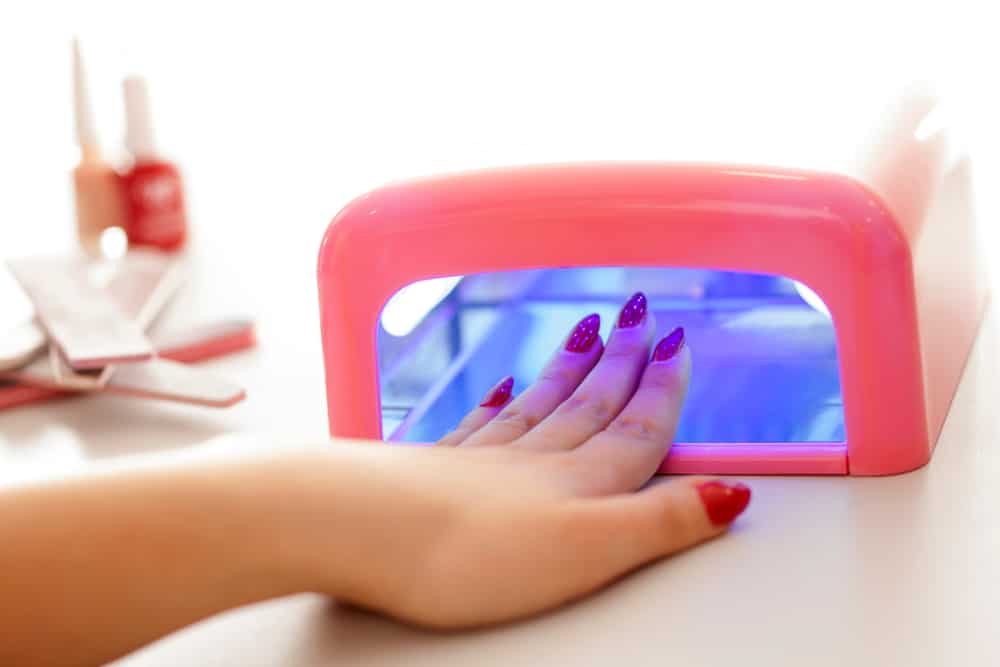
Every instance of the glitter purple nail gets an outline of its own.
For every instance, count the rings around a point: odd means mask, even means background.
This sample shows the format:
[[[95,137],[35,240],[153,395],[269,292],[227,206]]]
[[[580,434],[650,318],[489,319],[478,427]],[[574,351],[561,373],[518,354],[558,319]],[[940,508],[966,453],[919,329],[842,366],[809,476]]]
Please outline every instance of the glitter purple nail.
[[[654,349],[652,358],[654,362],[668,360],[674,357],[681,349],[684,343],[684,329],[681,327],[677,327],[659,342]]]
[[[618,321],[618,328],[631,328],[640,325],[645,317],[647,310],[647,300],[645,295],[641,292],[636,292],[628,301],[622,309]]]
[[[508,401],[512,393],[514,378],[509,375],[489,391],[486,396],[480,404],[481,407],[501,407]]]
[[[584,353],[590,350],[598,339],[601,320],[599,315],[595,313],[588,316],[583,319],[578,323],[569,337],[565,345],[565,350],[577,353]]]

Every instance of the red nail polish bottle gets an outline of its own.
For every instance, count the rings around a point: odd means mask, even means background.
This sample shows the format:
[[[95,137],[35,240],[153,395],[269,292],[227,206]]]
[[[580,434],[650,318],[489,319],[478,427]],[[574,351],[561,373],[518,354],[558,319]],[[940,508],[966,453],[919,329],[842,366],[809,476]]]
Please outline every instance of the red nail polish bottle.
[[[187,222],[181,178],[178,170],[173,164],[158,157],[154,147],[151,117],[145,82],[141,77],[129,77],[124,82],[124,94],[126,113],[126,146],[133,159],[132,165],[122,176],[122,188],[125,201],[125,230],[130,245],[150,246],[167,251],[179,249],[187,237]]]

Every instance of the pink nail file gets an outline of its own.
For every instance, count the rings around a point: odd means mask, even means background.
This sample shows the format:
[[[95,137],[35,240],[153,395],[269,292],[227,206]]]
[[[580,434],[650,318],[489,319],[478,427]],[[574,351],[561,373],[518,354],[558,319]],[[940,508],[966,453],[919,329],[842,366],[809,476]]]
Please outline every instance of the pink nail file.
[[[94,386],[83,388],[82,393],[109,391],[113,393],[171,400],[209,406],[226,407],[245,397],[242,390],[201,371],[197,372],[198,383],[191,382],[194,369],[183,367],[190,372],[182,375],[172,367],[184,365],[175,362],[190,363],[231,354],[237,351],[254,347],[256,343],[253,324],[249,320],[235,319],[193,328],[180,333],[161,334],[150,336],[160,358],[154,361],[162,366],[156,372],[124,376],[121,383],[111,388]],[[19,381],[23,384],[0,386],[0,409],[16,406],[77,392],[69,390],[59,384],[47,359],[43,357],[16,371],[0,373],[0,378]],[[161,386],[167,377],[177,384],[169,387]],[[164,363],[170,364],[171,368],[162,371]],[[152,362],[142,362],[136,366],[145,366]]]
[[[11,271],[34,304],[38,319],[49,335],[51,343],[57,347],[73,369],[101,368],[113,362],[133,362],[148,359],[154,355],[152,345],[146,338],[140,325],[125,314],[107,291],[92,285],[83,266],[78,262],[72,263],[56,259],[28,259],[9,262]]]
[[[7,384],[0,380],[0,410],[43,401],[65,395],[67,392],[22,384]]]
[[[226,355],[256,346],[256,337],[253,323],[248,319],[237,318],[191,328],[182,332],[173,332],[165,334],[154,333],[151,337],[159,357],[182,363],[190,363]]]

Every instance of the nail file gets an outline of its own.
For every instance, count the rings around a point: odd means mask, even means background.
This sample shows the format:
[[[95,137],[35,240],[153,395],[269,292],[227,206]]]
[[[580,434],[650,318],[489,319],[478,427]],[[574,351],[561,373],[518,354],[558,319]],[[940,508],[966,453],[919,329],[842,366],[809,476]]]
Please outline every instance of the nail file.
[[[77,370],[70,368],[60,352],[53,344],[48,347],[46,358],[37,363],[45,362],[56,383],[60,386],[68,389],[81,390],[97,389],[105,385],[113,373],[115,366],[109,365],[101,369],[96,369],[91,371]]]
[[[104,265],[100,268],[111,268],[113,275],[107,288],[127,315],[134,318],[143,328],[147,327],[182,283],[184,275],[181,262],[166,254],[153,251],[139,250],[129,252],[126,256],[110,265]],[[0,336],[0,370],[10,370],[24,366],[40,355],[45,348],[48,340],[45,330],[32,318]],[[74,371],[57,355],[58,370],[71,381],[93,384],[95,379],[92,373],[79,377],[73,377]],[[106,381],[107,377],[97,377],[96,381]]]
[[[118,265],[106,287],[107,291],[123,312],[145,330],[149,327],[166,304],[183,283],[185,275],[181,262],[161,253],[150,251],[131,251]],[[104,386],[109,380],[115,368],[113,364],[96,371],[82,371],[73,369],[56,349],[50,348],[49,361],[53,366],[56,378],[66,387],[81,390]]]
[[[166,360],[188,363],[215,358],[254,347],[256,339],[252,322],[245,319],[234,319],[196,327],[180,332],[155,334],[150,337],[159,356],[158,361]],[[0,409],[11,407],[73,393],[90,393],[102,391],[101,387],[87,387],[82,392],[70,391],[59,385],[52,368],[43,357],[16,371],[0,373],[5,380],[18,380],[21,384],[0,385]],[[212,390],[196,392],[199,400],[186,401],[202,405],[220,405],[219,396],[232,398],[236,393],[232,388],[221,391],[213,384]],[[152,391],[142,395],[135,386],[135,379],[127,379],[116,393],[130,393],[125,389],[130,386],[132,395],[152,396]],[[174,389],[160,394],[170,393],[171,400],[183,400]],[[158,384],[165,374],[161,373],[156,377]]]
[[[23,405],[39,402],[65,395],[65,392],[36,386],[0,382],[0,410],[8,409]]]
[[[61,354],[52,345],[48,359],[39,359],[17,372],[3,375],[52,390],[70,389],[82,392],[104,391],[117,394],[183,402],[206,406],[223,407],[232,405],[246,397],[243,389],[204,372],[167,359],[155,359],[84,371],[69,368]],[[121,267],[107,287],[110,297],[124,315],[133,317],[137,325],[148,326],[179,285],[181,273],[175,265],[166,265],[161,254],[153,253],[148,256],[135,255]],[[234,320],[168,337],[158,337],[157,348],[165,355],[191,360],[217,355],[254,345],[252,324],[243,320]]]
[[[176,362],[189,363],[224,355],[228,353],[251,347],[255,344],[253,324],[246,319],[235,319],[194,327],[184,331],[150,336],[159,357]],[[0,373],[0,379],[52,389],[60,389],[88,393],[99,391],[106,383],[87,382],[87,378],[75,384],[66,384],[66,380],[58,375],[58,369],[49,363],[49,359],[42,357],[19,369]],[[125,365],[115,367],[119,369]]]
[[[241,387],[203,371],[184,364],[163,359],[154,359],[149,361],[120,365],[105,386],[99,390],[108,393],[181,402],[210,407],[228,407],[246,398],[245,390]]]
[[[256,346],[256,338],[254,326],[250,319],[235,318],[215,323],[196,327],[180,332],[172,332],[164,334],[153,334],[151,337],[159,357],[182,363],[191,363],[205,359],[219,357]]]
[[[170,299],[183,283],[187,273],[187,268],[183,261],[167,254],[153,251],[130,250],[108,283],[107,290],[122,311],[144,330],[150,327]]]
[[[89,369],[100,368],[114,362],[134,362],[151,358],[153,354],[152,344],[145,337],[142,327],[123,312],[108,292],[93,285],[80,263],[48,258],[9,261],[9,268],[34,304],[39,321],[49,335],[51,344],[57,347],[73,369]]]

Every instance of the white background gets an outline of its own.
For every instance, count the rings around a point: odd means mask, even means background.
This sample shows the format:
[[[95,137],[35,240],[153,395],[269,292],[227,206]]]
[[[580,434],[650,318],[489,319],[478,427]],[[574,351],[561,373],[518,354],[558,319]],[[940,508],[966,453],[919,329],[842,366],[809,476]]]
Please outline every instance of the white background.
[[[225,234],[239,253],[242,240],[269,240],[276,256],[309,268],[325,223],[347,200],[386,181],[442,171],[527,162],[591,159],[693,159],[771,161],[811,167],[818,153],[854,150],[860,137],[855,128],[876,116],[880,94],[915,77],[933,79],[955,102],[984,166],[998,159],[995,128],[999,118],[994,25],[986,2],[453,2],[4,2],[0,17],[0,256],[72,245],[68,171],[75,160],[70,107],[69,40],[81,37],[102,138],[110,156],[119,157],[122,133],[121,76],[134,71],[148,76],[160,146],[185,169],[196,234]]]

